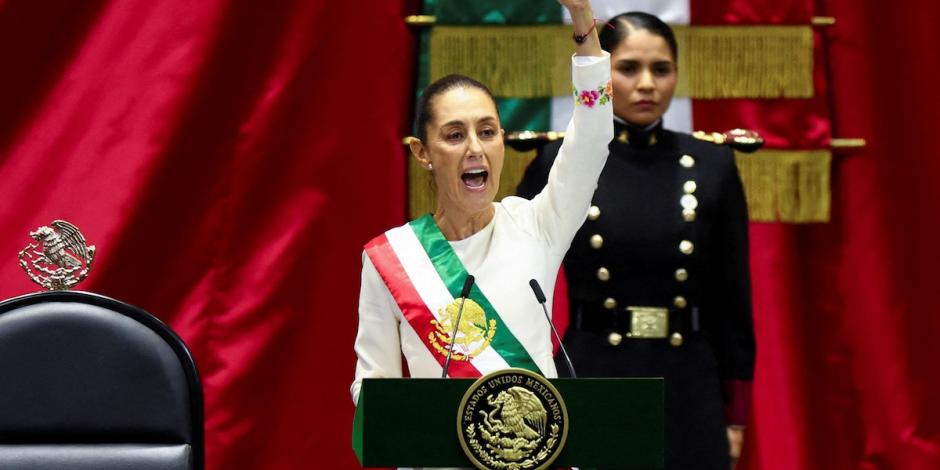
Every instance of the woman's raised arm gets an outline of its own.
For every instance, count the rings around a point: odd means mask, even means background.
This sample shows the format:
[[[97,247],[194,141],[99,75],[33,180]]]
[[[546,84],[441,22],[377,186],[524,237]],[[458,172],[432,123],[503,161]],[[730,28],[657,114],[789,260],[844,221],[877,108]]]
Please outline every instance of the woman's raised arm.
[[[558,0],[569,12],[572,19],[573,30],[573,37],[577,45],[576,54],[580,56],[602,56],[602,49],[599,41],[597,29],[597,21],[594,16],[590,0]]]

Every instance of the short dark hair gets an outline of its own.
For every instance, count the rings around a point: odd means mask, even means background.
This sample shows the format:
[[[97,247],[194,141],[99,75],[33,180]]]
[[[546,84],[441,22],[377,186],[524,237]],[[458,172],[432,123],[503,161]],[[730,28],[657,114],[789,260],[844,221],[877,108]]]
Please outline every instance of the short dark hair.
[[[499,112],[498,106],[494,97],[490,90],[484,85],[476,80],[466,76],[457,74],[450,74],[435,81],[425,88],[420,97],[416,107],[416,113],[414,123],[414,130],[415,134],[422,142],[426,142],[426,127],[428,123],[432,118],[431,103],[435,97],[452,89],[460,87],[476,88],[482,91],[492,100],[498,116]]]
[[[599,37],[602,49],[610,53],[626,38],[629,32],[627,24],[635,28],[648,31],[663,38],[671,50],[673,61],[677,60],[678,49],[674,33],[670,26],[654,15],[642,12],[632,11],[615,16],[607,22],[607,26],[601,29]]]

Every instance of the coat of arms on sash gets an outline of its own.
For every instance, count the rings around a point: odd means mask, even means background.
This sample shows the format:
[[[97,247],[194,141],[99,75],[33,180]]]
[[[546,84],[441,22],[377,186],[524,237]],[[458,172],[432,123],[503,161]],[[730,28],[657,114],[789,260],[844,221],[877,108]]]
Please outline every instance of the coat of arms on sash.
[[[525,369],[511,368],[493,372],[479,379],[467,390],[458,409],[457,432],[462,449],[473,464],[482,469],[513,470],[540,470],[548,468],[564,448],[569,426],[566,405],[557,390],[546,378]]]
[[[430,320],[434,328],[428,335],[429,342],[439,354],[447,357],[448,349],[453,344],[452,360],[465,361],[470,361],[488,347],[496,333],[497,323],[495,319],[487,319],[484,309],[477,303],[471,299],[465,299],[462,313],[456,336],[452,341],[451,337],[460,308],[461,298],[457,298],[446,307],[438,310],[440,320]]]
[[[54,220],[50,226],[41,226],[29,234],[35,241],[19,252],[19,263],[32,281],[49,290],[61,290],[70,289],[86,278],[92,267],[96,247],[87,245],[84,237],[77,227],[65,220]]]

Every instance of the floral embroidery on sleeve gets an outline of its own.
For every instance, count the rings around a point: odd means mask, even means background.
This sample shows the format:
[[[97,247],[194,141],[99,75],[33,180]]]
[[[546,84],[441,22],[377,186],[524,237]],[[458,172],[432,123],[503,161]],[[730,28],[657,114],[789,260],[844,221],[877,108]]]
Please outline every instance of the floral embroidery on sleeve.
[[[595,104],[604,105],[610,102],[613,92],[612,87],[612,83],[609,79],[605,85],[600,86],[595,89],[578,91],[575,87],[573,91],[576,106],[577,105],[584,105],[590,108],[594,108]]]

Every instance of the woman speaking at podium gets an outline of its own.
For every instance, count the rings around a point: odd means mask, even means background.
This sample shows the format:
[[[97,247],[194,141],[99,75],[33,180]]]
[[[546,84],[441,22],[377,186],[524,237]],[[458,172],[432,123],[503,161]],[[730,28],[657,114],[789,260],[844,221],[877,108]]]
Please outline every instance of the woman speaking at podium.
[[[613,136],[609,54],[601,49],[589,0],[561,0],[572,16],[576,52],[572,60],[575,107],[565,138],[544,190],[530,201],[513,196],[494,203],[504,159],[504,132],[493,96],[485,86],[465,76],[450,75],[427,86],[418,104],[415,121],[416,139],[410,144],[413,155],[431,175],[436,192],[436,211],[387,232],[367,243],[363,254],[358,328],[355,349],[358,359],[351,395],[356,402],[362,378],[402,377],[404,359],[411,377],[440,377],[450,348],[449,377],[475,377],[506,367],[522,367],[555,378],[550,327],[528,285],[535,278],[547,293],[553,292],[556,274],[577,230],[584,221]],[[465,281],[471,273],[475,278],[459,322],[455,322]]]

